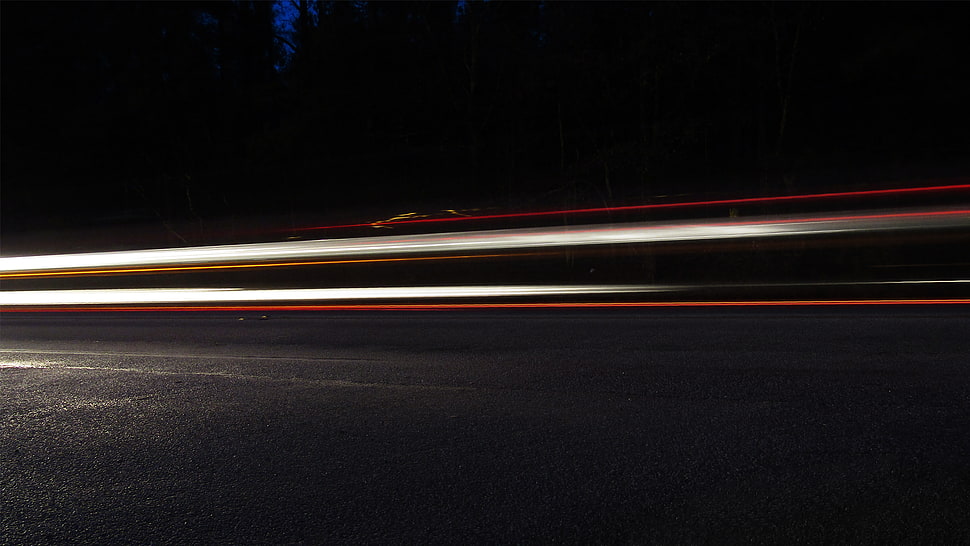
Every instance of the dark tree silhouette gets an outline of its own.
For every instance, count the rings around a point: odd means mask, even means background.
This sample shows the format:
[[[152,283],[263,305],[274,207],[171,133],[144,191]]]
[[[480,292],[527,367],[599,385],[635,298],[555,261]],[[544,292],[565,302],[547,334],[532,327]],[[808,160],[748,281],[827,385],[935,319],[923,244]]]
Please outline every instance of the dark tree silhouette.
[[[351,207],[394,207],[415,203],[456,207],[497,205],[521,208],[643,200],[655,195],[701,191],[721,193],[784,193],[818,186],[935,175],[965,168],[968,155],[968,49],[957,4],[458,2],[331,2],[283,0],[296,15],[292,31],[281,30],[270,2],[2,2],[2,229],[136,218],[170,220],[260,212],[308,211],[323,215]]]

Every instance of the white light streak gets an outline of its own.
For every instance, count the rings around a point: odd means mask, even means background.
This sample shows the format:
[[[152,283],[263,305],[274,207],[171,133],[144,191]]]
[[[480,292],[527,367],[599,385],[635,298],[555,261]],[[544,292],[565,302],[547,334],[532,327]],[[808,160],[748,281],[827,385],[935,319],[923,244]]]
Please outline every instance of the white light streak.
[[[173,304],[180,303],[235,303],[281,301],[315,301],[450,298],[479,298],[521,296],[554,296],[664,291],[671,288],[645,285],[554,285],[546,286],[524,285],[520,286],[455,286],[286,289],[197,288],[60,290],[10,291],[0,292],[0,306],[75,305]]]
[[[969,286],[969,279],[948,280],[924,280],[781,283],[710,284],[678,285],[535,285],[379,287],[304,289],[187,288],[50,290],[16,291],[0,291],[0,307],[112,305],[165,304],[213,304],[279,302],[306,302],[445,299],[463,298],[474,299],[504,297],[564,296],[687,292],[701,290],[733,290],[737,289],[851,287],[908,284],[941,284]]]
[[[879,213],[831,218],[795,217],[778,217],[756,221],[717,221],[669,223],[640,223],[553,227],[357,238],[228,245],[0,258],[0,273],[106,268],[237,263],[367,256],[448,253],[598,245],[797,236],[857,232],[870,232],[970,226],[970,212],[925,211],[921,213]]]

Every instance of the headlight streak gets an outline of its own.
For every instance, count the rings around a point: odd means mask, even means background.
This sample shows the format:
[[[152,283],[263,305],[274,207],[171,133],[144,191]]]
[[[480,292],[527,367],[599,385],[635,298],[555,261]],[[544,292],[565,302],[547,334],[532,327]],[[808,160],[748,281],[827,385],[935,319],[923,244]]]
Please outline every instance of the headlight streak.
[[[605,295],[685,292],[693,290],[736,288],[808,288],[905,284],[931,284],[970,285],[970,279],[951,280],[802,283],[768,283],[680,285],[543,285],[373,287],[353,288],[297,289],[194,288],[116,289],[4,291],[0,294],[0,310],[7,311],[28,307],[73,306],[124,306],[175,304],[207,304],[204,308],[211,308],[215,304],[250,304],[262,302],[311,302],[332,301],[454,299]],[[554,305],[631,306],[661,305],[678,302],[559,302]],[[302,304],[298,306],[255,307],[261,309],[279,309],[344,308],[347,304],[325,306]],[[461,303],[448,305],[471,308],[480,304]],[[522,303],[499,303],[491,306],[522,306]],[[924,300],[919,301],[954,302],[967,300]],[[438,304],[405,304],[404,307],[427,305],[433,306]],[[549,306],[553,303],[535,303],[534,306]],[[857,300],[821,300],[826,301],[861,301]],[[248,305],[233,308],[253,308]],[[911,300],[884,300],[902,302]],[[393,304],[376,304],[380,307]]]
[[[889,212],[821,217],[804,216],[780,217],[754,221],[671,223],[639,223],[515,229],[414,235],[230,245],[0,258],[0,274],[54,271],[170,266],[183,267],[210,264],[242,263],[363,256],[521,250],[538,248],[725,239],[729,240],[860,232],[877,232],[970,226],[970,209],[909,212]]]
[[[643,285],[525,285],[521,286],[455,286],[294,289],[193,288],[121,289],[63,290],[8,291],[0,292],[0,306],[61,305],[111,305],[132,304],[256,302],[275,301],[316,301],[339,300],[460,298],[483,298],[529,296],[556,296],[602,294],[641,293],[664,291],[672,288]]]
[[[445,260],[522,257],[538,255],[538,253],[519,253],[509,254],[484,254],[449,256],[438,256],[341,260],[257,263],[249,264],[224,264],[193,266],[137,267],[122,269],[90,269],[13,273],[1,273],[0,278],[21,278],[54,277],[75,276],[133,274],[152,273],[187,272],[194,271],[290,267],[303,266],[338,265]]]
[[[342,229],[366,227],[386,227],[396,225],[421,224],[539,217],[590,214],[619,213],[656,210],[719,206],[759,205],[790,202],[902,195],[909,195],[925,193],[957,192],[970,190],[970,184],[954,184],[949,185],[842,192],[836,192],[800,195],[726,199],[719,200],[665,203],[543,211],[435,218],[404,219],[400,220],[326,226],[316,226],[296,229],[295,231],[315,231],[333,229]]]
[[[745,219],[599,224],[347,238],[0,258],[0,279],[15,279],[148,274],[233,270],[261,270],[287,267],[525,257],[542,259],[574,256],[563,250],[601,248],[604,258],[621,248],[636,252],[653,243],[691,243],[707,241],[722,247],[752,240],[760,247],[795,237],[795,248],[818,241],[846,241],[845,235],[890,234],[880,240],[898,241],[900,234],[914,236],[918,233],[964,237],[970,224],[970,208],[964,207],[779,216]],[[771,306],[965,304],[969,280],[953,278],[964,273],[939,270],[936,278],[871,281],[704,284],[638,284],[635,276],[619,275],[568,277],[567,284],[510,284],[444,283],[441,271],[478,272],[478,267],[436,270],[428,277],[396,277],[386,286],[377,281],[378,286],[313,288],[249,287],[106,288],[0,291],[0,312],[92,311],[230,311],[427,310],[446,309]],[[312,268],[307,274],[273,278],[317,284]],[[350,278],[361,270],[351,268],[325,278]],[[422,279],[429,286],[400,286],[407,278]],[[527,275],[534,276],[546,262],[532,261]],[[173,277],[149,280],[149,284],[173,283]],[[599,284],[570,284],[576,279],[599,280]],[[786,294],[790,299],[765,299],[767,294]],[[265,286],[267,277],[249,276]],[[129,277],[118,282],[131,287],[134,280]],[[958,291],[941,298],[951,285]],[[488,268],[505,265],[488,262]],[[215,277],[201,277],[209,284]],[[624,285],[623,276],[633,281]]]
[[[0,310],[5,313],[146,312],[306,312],[357,311],[427,311],[513,309],[599,309],[622,308],[667,308],[676,307],[699,308],[764,307],[817,307],[840,306],[883,306],[970,305],[970,299],[951,298],[947,299],[839,299],[817,300],[722,300],[650,301],[628,302],[522,302],[500,303],[426,303],[380,304],[277,305],[225,306],[204,305],[190,306],[123,306],[71,307],[25,307]]]

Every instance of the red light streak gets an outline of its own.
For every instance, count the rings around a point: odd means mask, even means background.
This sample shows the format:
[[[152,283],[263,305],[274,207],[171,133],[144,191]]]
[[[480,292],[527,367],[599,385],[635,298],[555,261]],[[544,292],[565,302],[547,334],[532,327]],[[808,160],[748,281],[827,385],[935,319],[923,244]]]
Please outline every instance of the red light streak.
[[[660,230],[669,228],[673,226],[680,228],[766,225],[805,224],[840,221],[943,216],[966,215],[970,214],[970,209],[959,209],[961,210],[927,211],[900,213],[889,213],[858,215],[850,215],[823,217],[814,217],[771,219],[764,220],[719,222],[705,222],[689,224],[659,224],[636,229]],[[433,242],[448,241],[459,241],[471,239],[483,240],[501,238],[506,234],[486,231],[477,232],[473,231],[454,233],[447,237],[443,236],[428,240]],[[573,234],[605,233],[629,229],[622,224],[599,227],[594,226],[587,229],[572,229],[568,231]]]
[[[603,207],[484,215],[438,218],[427,218],[391,221],[297,228],[296,231],[304,231],[411,224],[438,223],[483,220],[536,217],[571,214],[584,214],[640,211],[708,206],[757,204],[839,198],[864,197],[952,191],[970,190],[970,183],[953,185],[873,190],[864,190],[848,192],[835,192],[803,195],[742,198],[705,201],[662,203],[609,207]]]

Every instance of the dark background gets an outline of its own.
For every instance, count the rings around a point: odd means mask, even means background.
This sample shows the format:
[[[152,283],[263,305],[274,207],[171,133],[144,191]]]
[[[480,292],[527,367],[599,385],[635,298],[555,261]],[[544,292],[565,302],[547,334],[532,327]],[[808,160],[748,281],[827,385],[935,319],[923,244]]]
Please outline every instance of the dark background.
[[[2,228],[5,234],[41,229],[310,213],[324,217],[361,209],[401,213],[411,207],[529,209],[622,204],[684,194],[748,196],[896,184],[966,174],[970,118],[965,5],[958,3],[815,3],[295,2],[3,2],[2,7]]]

